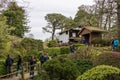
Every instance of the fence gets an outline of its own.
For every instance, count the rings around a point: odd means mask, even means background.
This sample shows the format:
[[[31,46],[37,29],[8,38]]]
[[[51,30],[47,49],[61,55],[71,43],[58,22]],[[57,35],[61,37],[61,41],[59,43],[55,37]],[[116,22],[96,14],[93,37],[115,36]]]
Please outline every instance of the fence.
[[[21,72],[21,78],[24,79],[25,79],[25,75],[26,73],[30,73],[30,67],[34,66],[34,73],[36,71],[38,75],[38,73],[40,68],[40,64],[31,65],[31,66],[27,63],[29,62],[27,62],[23,64],[22,69],[20,72]],[[17,74],[18,72],[16,69],[16,65],[13,65],[11,69],[11,73],[0,76],[0,79],[3,79],[7,77],[12,77],[12,76]],[[28,78],[29,78],[29,77],[28,76]]]

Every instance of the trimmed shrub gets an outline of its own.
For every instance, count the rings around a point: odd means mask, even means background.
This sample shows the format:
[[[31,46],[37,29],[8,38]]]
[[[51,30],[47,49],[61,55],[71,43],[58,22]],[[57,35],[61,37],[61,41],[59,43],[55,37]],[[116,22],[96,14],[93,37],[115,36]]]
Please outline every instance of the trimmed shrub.
[[[74,64],[71,60],[60,58],[56,58],[54,59],[53,59],[47,62],[43,65],[44,70],[45,70],[47,75],[49,76],[50,80],[75,80],[78,75],[79,75],[79,71],[78,71],[76,66],[75,63]]]
[[[48,42],[47,46],[50,47],[54,47],[58,46],[58,42],[56,40],[52,40]]]
[[[60,48],[60,54],[69,54],[70,52],[70,47],[68,46],[64,46]]]
[[[84,46],[86,45],[83,44],[72,44],[77,48]]]
[[[120,69],[119,69],[115,67],[109,66],[102,65],[95,67],[90,70],[89,70],[82,75],[77,78],[76,80],[120,80]]]
[[[74,64],[75,62],[77,66],[77,68],[82,75],[85,71],[86,71],[92,68],[93,66],[92,62],[88,60],[84,60],[77,59],[73,60]]]
[[[120,68],[120,53],[114,53],[116,52],[112,53],[113,52],[109,53],[111,52],[107,53],[103,53],[101,54],[93,60],[93,64],[96,66],[97,65],[108,65]]]
[[[54,47],[52,48],[46,48],[45,47],[44,52],[48,52],[48,53],[50,56],[55,55],[59,55],[60,53],[60,47]]]

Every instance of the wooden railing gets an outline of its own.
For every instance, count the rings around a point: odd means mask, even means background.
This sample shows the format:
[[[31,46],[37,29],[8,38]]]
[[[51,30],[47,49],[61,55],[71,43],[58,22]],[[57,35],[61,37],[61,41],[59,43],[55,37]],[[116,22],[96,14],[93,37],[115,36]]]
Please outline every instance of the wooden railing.
[[[24,79],[25,79],[25,75],[26,73],[30,73],[30,67],[33,66],[34,66],[34,73],[36,70],[37,74],[38,74],[40,67],[40,62],[39,64],[31,65],[31,66],[27,63],[29,62],[27,62],[23,64],[22,69],[21,71],[20,69],[21,74],[21,78]],[[3,75],[0,76],[0,79],[3,79],[7,77],[12,77],[18,73],[18,71],[16,69],[16,65],[13,65],[11,69],[11,73]]]

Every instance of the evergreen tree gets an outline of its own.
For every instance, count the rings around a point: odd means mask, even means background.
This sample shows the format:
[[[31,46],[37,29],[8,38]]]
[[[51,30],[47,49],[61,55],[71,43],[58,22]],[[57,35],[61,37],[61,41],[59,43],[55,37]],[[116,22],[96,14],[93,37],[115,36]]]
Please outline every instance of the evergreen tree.
[[[23,37],[25,32],[27,32],[29,28],[27,25],[27,18],[25,14],[25,11],[23,7],[18,6],[16,2],[10,2],[8,5],[7,9],[3,11],[3,15],[7,17],[7,24],[9,27],[13,27],[14,29],[15,30],[11,30],[10,33],[12,35],[18,36],[19,37]]]

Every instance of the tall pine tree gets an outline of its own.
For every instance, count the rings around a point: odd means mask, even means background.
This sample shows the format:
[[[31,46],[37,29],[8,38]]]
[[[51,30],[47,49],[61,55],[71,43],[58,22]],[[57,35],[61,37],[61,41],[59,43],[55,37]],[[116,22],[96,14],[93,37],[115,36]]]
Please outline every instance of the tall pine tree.
[[[23,7],[18,6],[16,2],[10,2],[8,5],[7,9],[3,11],[3,15],[7,17],[7,24],[9,27],[13,27],[14,29],[10,31],[10,34],[13,35],[20,37],[23,37],[25,32],[27,32],[29,28],[27,25],[27,21],[28,23],[27,18],[25,14],[25,11]]]

